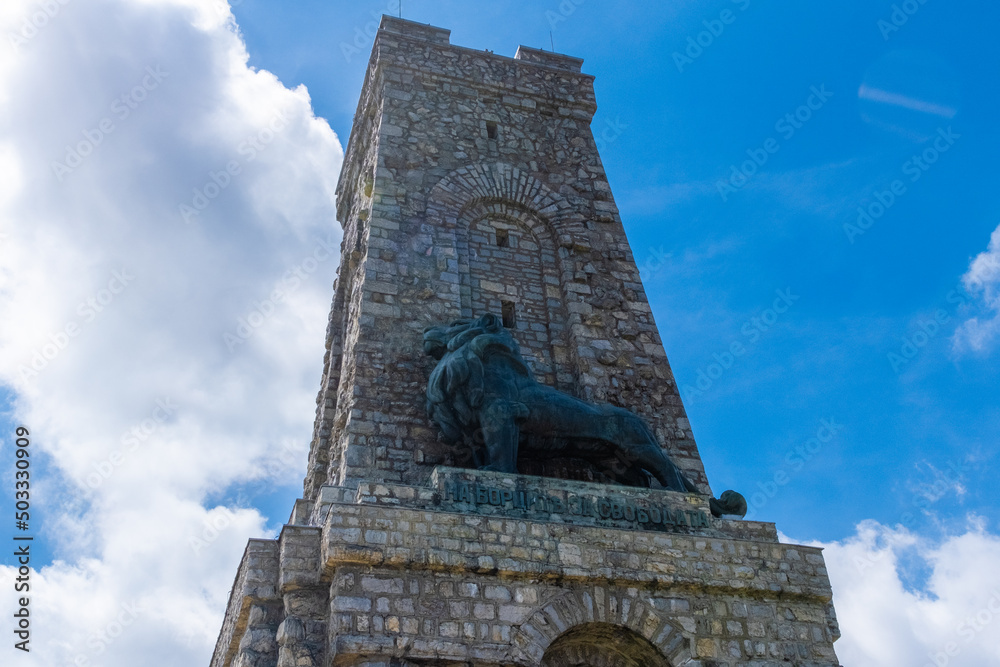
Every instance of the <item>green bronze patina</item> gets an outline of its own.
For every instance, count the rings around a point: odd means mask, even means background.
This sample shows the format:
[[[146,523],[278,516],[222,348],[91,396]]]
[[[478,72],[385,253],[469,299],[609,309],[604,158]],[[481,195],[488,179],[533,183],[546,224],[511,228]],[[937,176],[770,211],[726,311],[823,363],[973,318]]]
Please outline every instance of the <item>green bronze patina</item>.
[[[650,486],[650,475],[666,489],[682,492],[701,493],[664,452],[648,425],[639,416],[616,406],[591,404],[537,382],[525,363],[516,340],[495,314],[486,314],[476,319],[466,319],[424,330],[424,352],[438,360],[427,386],[427,410],[449,444],[471,447],[476,468],[516,474],[518,454],[541,457],[557,455],[579,458],[601,467],[603,472],[619,483],[631,486]],[[720,499],[711,499],[712,514],[746,514],[746,502],[740,494],[727,490]]]

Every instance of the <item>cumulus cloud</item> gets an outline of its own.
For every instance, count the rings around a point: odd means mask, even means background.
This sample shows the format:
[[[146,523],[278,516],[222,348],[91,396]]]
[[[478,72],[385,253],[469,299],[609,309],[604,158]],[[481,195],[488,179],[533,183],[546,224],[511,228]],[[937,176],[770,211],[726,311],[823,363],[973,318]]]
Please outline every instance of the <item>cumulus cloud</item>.
[[[963,282],[967,290],[980,298],[980,306],[986,313],[981,317],[973,317],[965,321],[956,332],[954,342],[959,351],[966,349],[978,352],[987,352],[993,349],[1000,335],[1000,225],[991,235],[987,250],[976,257],[963,277]]]
[[[267,535],[284,517],[267,518],[232,496],[246,482],[298,483],[306,459],[332,285],[341,244],[332,196],[343,156],[340,143],[325,121],[314,116],[306,89],[288,89],[269,72],[252,68],[227,3],[217,0],[55,0],[45,3],[5,0],[0,15],[0,293],[0,382],[14,397],[13,415],[30,429],[41,457],[34,459],[35,506],[47,519],[37,529],[55,548],[54,560],[35,571],[32,590],[33,644],[19,665],[135,665],[136,661],[167,665],[206,664],[221,622],[221,613],[246,537]],[[13,610],[12,567],[2,568],[0,606]]]
[[[977,667],[1000,664],[1000,572],[1000,536],[989,532],[982,520],[971,516],[966,532],[933,543],[901,527],[891,528],[870,520],[859,525],[855,535],[841,542],[812,544],[823,548],[831,580],[842,637],[835,645],[841,663],[855,667]]]

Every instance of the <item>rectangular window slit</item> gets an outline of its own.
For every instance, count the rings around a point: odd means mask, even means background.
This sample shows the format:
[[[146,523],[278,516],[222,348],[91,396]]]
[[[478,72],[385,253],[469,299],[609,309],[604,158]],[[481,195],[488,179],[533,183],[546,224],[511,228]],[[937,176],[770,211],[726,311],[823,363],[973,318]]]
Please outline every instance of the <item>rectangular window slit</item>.
[[[487,121],[486,124],[488,138],[495,141],[498,137],[498,127],[496,122],[491,121]]]
[[[514,302],[508,301],[502,301],[501,306],[502,322],[504,327],[512,329],[516,327],[515,306]]]
[[[496,229],[496,242],[497,246],[502,247],[509,247],[509,235],[508,230],[502,229]]]

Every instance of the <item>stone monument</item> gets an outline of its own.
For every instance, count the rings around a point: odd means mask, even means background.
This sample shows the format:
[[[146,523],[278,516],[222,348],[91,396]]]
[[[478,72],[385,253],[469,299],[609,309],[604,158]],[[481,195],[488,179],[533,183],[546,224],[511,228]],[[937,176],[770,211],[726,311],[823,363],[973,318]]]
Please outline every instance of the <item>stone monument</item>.
[[[521,46],[513,58],[451,45],[448,30],[383,16],[369,63],[337,191],[337,211],[344,232],[304,491],[277,540],[250,540],[234,582],[211,667],[413,666],[676,667],[838,666],[832,643],[839,637],[828,576],[820,549],[779,543],[774,524],[727,519],[746,510],[734,491],[714,499],[589,127],[596,108],[592,77],[583,73],[580,59]]]

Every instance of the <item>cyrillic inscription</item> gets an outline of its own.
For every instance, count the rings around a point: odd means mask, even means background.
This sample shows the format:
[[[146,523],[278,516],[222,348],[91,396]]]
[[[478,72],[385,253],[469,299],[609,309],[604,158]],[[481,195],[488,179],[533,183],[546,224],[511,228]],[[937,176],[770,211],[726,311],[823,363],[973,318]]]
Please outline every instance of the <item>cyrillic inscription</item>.
[[[598,496],[582,495],[567,492],[564,498],[535,491],[488,486],[477,483],[445,482],[443,490],[443,502],[479,506],[489,506],[527,512],[534,514],[591,517],[595,519],[631,522],[643,527],[673,530],[683,528],[711,528],[709,515],[702,510],[675,509],[660,505],[610,496]]]

